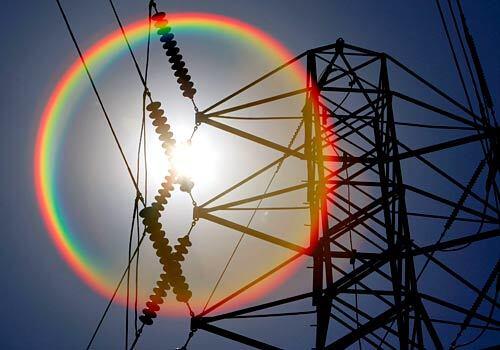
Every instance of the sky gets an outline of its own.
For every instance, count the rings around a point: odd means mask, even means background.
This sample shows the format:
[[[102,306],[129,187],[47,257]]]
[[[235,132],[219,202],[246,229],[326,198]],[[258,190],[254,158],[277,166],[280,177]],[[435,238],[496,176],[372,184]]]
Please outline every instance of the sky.
[[[65,261],[51,239],[41,216],[35,193],[33,167],[35,140],[44,107],[60,77],[78,57],[54,1],[7,1],[2,2],[0,41],[2,48],[0,71],[3,80],[0,108],[3,199],[1,203],[3,227],[0,249],[0,272],[3,278],[0,303],[3,314],[0,349],[77,349],[85,347],[108,300],[85,283]],[[390,54],[462,102],[464,98],[434,1],[261,1],[158,1],[159,8],[169,13],[206,12],[234,18],[261,29],[280,42],[293,54],[334,42],[341,36],[348,43]],[[64,212],[85,248],[110,284],[117,280],[125,260],[128,235],[124,235],[131,209],[131,188],[87,81],[82,79],[80,88],[68,102],[68,112],[75,116],[66,127],[64,141],[60,143],[62,159],[58,180],[65,203]],[[179,32],[178,40],[199,91],[200,106],[207,106],[275,66],[277,61],[253,45],[215,32],[205,33]],[[199,198],[207,198],[224,188],[222,179],[230,184],[272,158],[272,154],[261,153],[203,126],[196,135],[202,146],[215,151],[205,154],[210,159],[199,182]],[[129,56],[123,54],[98,71],[97,81],[131,157],[138,124],[134,118],[140,109],[140,86]],[[500,2],[492,0],[474,1],[462,0],[468,23],[474,37],[494,101],[497,105],[500,92],[500,50],[498,46]],[[108,2],[91,0],[85,2],[67,0],[62,2],[83,50],[118,28]],[[189,103],[183,100],[164,61],[158,42],[153,40],[151,84],[167,104],[181,139],[189,136],[192,115]],[[198,247],[193,247],[194,263],[189,272],[198,276],[193,284],[206,298],[205,284],[209,286],[234,242],[208,225]],[[242,329],[249,334],[258,334],[263,339],[272,339],[285,348],[309,348],[314,333],[307,320],[292,333],[286,330],[290,321],[268,323],[264,330],[258,321],[251,320]],[[146,330],[138,349],[152,349],[160,346],[169,349],[182,345],[188,332],[189,319],[183,317],[164,317]],[[108,349],[123,346],[123,306],[113,305],[93,349]],[[306,269],[301,269],[295,275],[243,304],[272,299],[311,284]],[[115,1],[124,25],[146,17],[147,1]],[[240,345],[200,331],[192,340],[193,348],[235,349]],[[188,198],[175,195],[177,220],[168,227],[179,233],[190,223],[190,206]],[[465,269],[481,271],[483,278],[482,259],[489,263],[496,255],[494,246],[482,255],[477,251],[459,264]],[[255,224],[263,229],[283,224],[286,231],[301,224],[304,218],[296,215],[279,224],[260,216]],[[148,292],[158,271],[153,252],[149,252],[151,267],[145,269],[144,294]],[[262,251],[257,268],[268,267],[280,260],[272,251]],[[235,268],[227,279],[239,285],[255,272],[247,267],[245,275]],[[238,262],[242,267],[254,260],[258,246],[249,246]],[[295,84],[292,72],[257,94],[267,94],[281,84]],[[278,133],[275,127],[263,131],[285,143],[294,127],[290,123],[286,132]],[[498,344],[498,336],[491,332],[477,343],[477,347]],[[471,173],[470,166],[462,164],[447,164],[456,172]],[[139,58],[143,60],[143,44],[138,44]],[[302,231],[296,231],[294,239],[300,241]],[[160,181],[153,173],[152,187]],[[460,299],[460,292],[453,290],[454,295]]]

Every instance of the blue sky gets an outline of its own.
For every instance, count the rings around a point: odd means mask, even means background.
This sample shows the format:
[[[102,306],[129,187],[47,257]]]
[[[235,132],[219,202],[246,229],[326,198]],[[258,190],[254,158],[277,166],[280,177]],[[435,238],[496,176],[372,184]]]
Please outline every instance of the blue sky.
[[[34,195],[32,168],[33,147],[41,111],[54,85],[69,63],[76,59],[76,54],[55,2],[28,1],[20,2],[8,0],[2,3],[0,40],[2,48],[0,71],[3,83],[0,104],[2,180],[3,194],[1,204],[3,241],[0,247],[0,272],[3,277],[1,301],[3,335],[0,339],[0,349],[79,349],[86,344],[106,302],[79,279],[65,263],[50,240],[40,216]],[[159,7],[169,12],[210,12],[240,19],[262,29],[283,43],[292,52],[298,54],[310,48],[332,43],[339,37],[352,44],[391,54],[462,102],[464,98],[434,1],[280,1],[276,0],[258,1],[158,1]],[[476,43],[494,101],[498,104],[500,91],[500,49],[498,45],[500,2],[492,0],[475,1],[464,0],[463,4],[469,25]],[[82,47],[87,47],[104,35],[117,29],[112,12],[107,2],[92,0],[83,2],[67,0],[63,2]],[[175,348],[187,334],[189,319],[163,319],[148,330],[139,349]],[[242,328],[250,334],[257,331],[265,338],[273,336],[286,348],[307,348],[313,331],[307,324],[299,331],[291,335],[281,329],[286,323],[272,323],[264,330],[259,330],[259,321],[250,321]],[[112,309],[94,349],[115,348],[122,345],[123,329],[123,309],[117,306]],[[125,23],[141,18],[147,11],[147,2],[123,0],[115,2]],[[194,348],[235,349],[234,343],[200,332],[193,339]],[[201,37],[192,37],[192,42],[178,43],[194,56],[198,47],[207,48]],[[475,261],[462,262],[473,269],[482,270],[480,251],[475,251]],[[77,214],[82,193],[72,193],[73,203],[72,212]],[[499,338],[493,333],[484,337],[481,344],[492,345]],[[200,57],[193,57],[193,71],[203,71]],[[469,174],[471,170],[466,164],[453,169]],[[127,69],[126,57],[117,64],[122,72]],[[113,201],[113,194],[109,194],[104,201]],[[103,85],[114,82],[102,79]],[[215,56],[205,58],[214,63]],[[283,288],[296,286],[291,282]],[[86,104],[93,97],[89,94]],[[233,75],[231,82],[238,81]],[[252,74],[245,74],[248,80]]]

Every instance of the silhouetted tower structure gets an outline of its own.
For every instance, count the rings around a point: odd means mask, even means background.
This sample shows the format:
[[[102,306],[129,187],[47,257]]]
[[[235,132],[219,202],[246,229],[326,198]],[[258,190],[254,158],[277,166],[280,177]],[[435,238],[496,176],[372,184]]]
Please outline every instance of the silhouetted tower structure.
[[[386,57],[348,46],[371,61],[379,64],[379,85],[371,84],[359,77],[356,72],[360,67],[353,68],[344,52],[345,43],[340,38],[335,45],[307,53],[307,64],[309,87],[313,92],[309,94],[307,107],[304,114],[305,125],[312,125],[306,131],[306,145],[309,139],[315,139],[314,147],[307,151],[310,155],[309,177],[312,222],[317,222],[318,232],[312,232],[311,245],[316,245],[313,255],[313,292],[312,301],[317,311],[316,349],[325,348],[332,303],[336,297],[350,291],[349,289],[369,276],[376,274],[386,263],[389,267],[388,289],[392,291],[391,305],[362,326],[332,343],[328,348],[344,348],[356,342],[363,337],[393,320],[396,321],[400,349],[407,349],[411,340],[410,314],[414,320],[412,327],[417,336],[413,341],[417,347],[424,347],[421,328],[426,327],[436,347],[441,346],[432,323],[426,322],[429,317],[417,291],[416,275],[412,256],[411,235],[406,212],[405,192],[392,105]],[[351,126],[360,110],[365,111],[367,118],[355,133],[369,142],[370,147],[355,155],[344,152],[341,158],[323,155],[323,146],[319,142],[323,128],[334,130],[336,124],[347,125],[347,134],[357,129]],[[323,194],[324,190],[333,191],[341,186],[371,187],[373,199],[359,206],[354,203],[347,203],[355,210],[344,218],[333,224],[328,218],[329,210],[328,199]],[[367,258],[357,254],[356,250],[345,247],[337,242],[341,237],[371,220],[376,221],[379,227],[373,234],[382,241],[383,252]],[[319,102],[320,95],[342,91],[361,95],[362,105],[344,117],[337,116],[333,110],[339,106],[333,99],[325,98],[323,103]],[[352,261],[358,260],[361,265],[348,274],[333,281],[333,264],[339,258],[348,258]],[[343,171],[351,175],[334,181],[328,190],[323,167],[327,161],[342,162],[337,172]],[[330,60],[323,73],[318,77],[317,55],[326,56]],[[339,70],[333,67],[343,66],[340,74],[350,77],[348,90],[338,85]],[[374,182],[357,184],[356,178],[370,171],[375,174]],[[314,85],[318,90],[319,94],[314,94]],[[326,116],[321,127],[321,116]],[[315,109],[310,106],[320,106]]]
[[[436,325],[460,326],[460,334],[468,327],[472,318],[488,322],[483,328],[499,327],[499,321],[478,312],[478,304],[484,302],[498,307],[497,299],[488,294],[498,275],[497,261],[482,288],[477,287],[434,255],[439,251],[462,249],[482,240],[498,238],[498,206],[489,202],[487,192],[499,196],[495,180],[498,170],[494,161],[498,146],[498,129],[491,125],[487,116],[477,115],[388,55],[349,45],[339,38],[336,43],[307,51],[215,105],[225,102],[299,60],[304,60],[307,67],[307,88],[213,112],[211,107],[198,114],[197,120],[283,153],[283,157],[296,157],[305,161],[307,169],[307,200],[310,212],[310,246],[303,247],[215,216],[212,208],[196,208],[195,215],[296,252],[294,256],[266,274],[192,319],[192,330],[201,329],[261,349],[277,349],[274,345],[215,326],[214,321],[249,317],[300,316],[310,312],[258,314],[265,311],[307,300],[313,305],[316,318],[315,349],[343,349],[362,341],[365,346],[398,349],[444,348],[444,333]],[[286,147],[215,121],[218,116],[283,99],[300,94],[306,96],[302,112],[304,144],[299,148]],[[213,316],[218,307],[302,255],[308,255],[312,261],[312,288],[309,292]],[[431,154],[455,152],[459,146],[482,145],[482,158],[465,185],[425,157]],[[443,272],[475,297],[473,305],[461,306],[421,291],[419,281],[429,265]],[[457,188],[448,198],[405,182],[403,162],[418,163]],[[388,65],[396,67],[447,103],[453,112],[391,89]],[[398,138],[397,126],[408,127],[412,130],[431,129],[456,130],[467,134],[423,146],[409,146]],[[431,244],[420,245],[410,223],[410,217],[445,220],[445,224],[438,240]],[[398,122],[393,108],[395,100],[448,121],[453,125]],[[453,224],[466,219],[458,217],[462,213],[470,214],[479,227],[476,233],[467,233],[453,239],[444,239]],[[439,214],[408,212],[407,199],[409,193],[420,197],[420,203],[435,202],[441,207]],[[462,315],[463,320],[446,322],[433,317],[429,311],[430,303]],[[287,188],[215,208],[223,211],[231,206],[280,195],[295,189]],[[352,268],[349,272],[342,267],[341,261],[348,261]],[[469,204],[471,199],[484,210]],[[339,333],[339,325],[345,329]]]

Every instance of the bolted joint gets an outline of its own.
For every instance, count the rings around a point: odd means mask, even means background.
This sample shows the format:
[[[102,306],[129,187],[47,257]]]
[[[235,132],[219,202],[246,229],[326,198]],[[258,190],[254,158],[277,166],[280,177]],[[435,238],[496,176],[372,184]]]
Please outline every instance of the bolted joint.
[[[343,53],[344,45],[345,43],[343,38],[338,38],[336,42],[336,50],[338,54]]]
[[[357,257],[357,251],[356,249],[352,249],[352,255],[349,261],[351,265],[354,265]]]
[[[195,116],[195,121],[197,125],[199,125],[209,119],[208,118],[203,112],[197,112]]]
[[[194,206],[193,209],[193,221],[196,222],[200,219],[200,215],[202,210],[203,209],[197,206]]]
[[[192,318],[191,316],[190,329],[191,331],[195,332],[199,329],[201,324],[203,323],[203,318],[198,316],[193,316]]]

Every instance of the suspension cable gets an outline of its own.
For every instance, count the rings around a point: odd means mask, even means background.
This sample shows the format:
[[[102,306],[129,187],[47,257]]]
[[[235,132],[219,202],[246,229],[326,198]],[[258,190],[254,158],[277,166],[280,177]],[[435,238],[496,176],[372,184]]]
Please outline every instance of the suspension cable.
[[[454,63],[458,73],[463,90],[467,100],[468,105],[470,110],[473,111],[471,101],[467,90],[462,72],[458,61],[457,57],[449,31],[440,2],[440,0],[435,0],[436,5],[437,5],[442,24],[447,38],[450,49],[452,53]]]
[[[474,76],[469,58],[466,51],[464,41],[462,35],[458,26],[458,22],[452,5],[451,0],[447,0],[450,11],[452,18],[455,30],[457,33],[459,40],[463,56],[464,56],[468,73],[472,82],[473,86],[474,93],[476,97],[478,104],[481,116],[485,119],[485,112],[483,102],[481,99],[475,77]]]
[[[75,46],[90,82],[93,90],[97,98],[102,111],[104,115],[109,128],[113,136],[115,142],[119,150],[120,154],[127,169],[129,175],[137,192],[137,193],[141,193],[137,183],[119,140],[110,118],[105,107],[102,99],[97,89],[96,85],[90,72],[81,50],[65,13],[60,2],[60,0],[56,0],[59,9],[66,25],[68,31]],[[141,202],[145,203],[144,202],[141,195]]]
[[[129,317],[129,311],[130,277],[130,269],[131,268],[127,269],[126,288],[126,301],[125,324],[125,349],[128,349],[128,339]],[[134,201],[134,206],[132,218],[132,223],[130,228],[130,232],[128,246],[128,261],[132,261],[131,260],[132,240],[135,227],[136,215],[138,211],[138,197]]]
[[[465,81],[460,66],[448,28],[441,5],[440,4],[440,0],[435,0],[440,14],[441,21],[443,25],[450,48],[457,71],[469,105],[469,109],[473,112],[472,104],[466,88]],[[450,0],[447,0],[458,37],[463,49],[463,44],[460,32],[458,30],[456,20],[452,6]],[[485,118],[484,111],[482,108],[482,105],[479,100],[479,105],[481,117],[483,118],[482,123],[488,125],[487,118]],[[484,155],[488,152],[488,146],[482,139],[480,142]],[[481,123],[475,116],[472,112],[473,119],[477,128]],[[468,66],[468,58],[465,54],[466,62]],[[473,79],[473,86],[476,90],[475,82]],[[479,130],[475,131],[479,134]]]
[[[493,103],[492,97],[489,90],[479,57],[475,44],[466,22],[465,17],[462,6],[460,0],[457,0],[457,4],[461,18],[462,26],[467,44],[470,52],[472,61],[475,67],[479,85],[481,90],[486,107],[488,107],[490,111],[493,116],[493,121],[496,128],[497,124],[496,119]]]
[[[141,166],[140,162],[141,156],[141,149],[144,142],[144,174],[145,172],[144,189],[145,202],[147,206],[147,161],[146,138],[146,124],[145,120],[146,112],[146,98],[149,94],[145,87],[142,100],[142,107],[141,126],[137,152],[136,169],[136,178],[139,183],[140,179],[140,172]],[[137,254],[135,268],[135,285],[134,308],[134,328],[136,334],[138,330],[138,306],[139,272],[139,266],[140,248]],[[127,273],[126,311],[125,312],[125,349],[128,349],[129,311],[130,274],[130,268]],[[146,52],[146,60],[144,74],[144,85],[147,86],[147,80],[149,68],[150,38],[151,21],[149,18],[148,31],[148,40]],[[137,241],[139,241],[140,222],[138,209],[136,211],[136,223]],[[130,260],[133,230],[131,230],[129,239],[128,258]],[[137,200],[135,204],[137,207]]]
[[[113,294],[108,303],[90,340],[85,350],[89,350],[95,338],[98,333],[103,322],[111,306],[122,283],[126,276],[128,270],[139,249],[139,247],[142,243],[144,239],[145,235],[145,230],[142,234],[138,245],[134,251],[115,289]]]
[[[128,39],[122,23],[116,9],[112,0],[108,0],[112,8],[114,15],[119,26],[123,37],[125,41],[130,54],[140,79],[145,91],[149,91],[147,85],[147,81],[145,77],[142,73],[137,60]],[[148,33],[148,54],[149,52],[149,35]],[[151,96],[149,96],[150,102],[153,102]],[[148,57],[146,63],[149,64]],[[149,18],[152,16],[148,16]],[[149,28],[150,30],[150,23]],[[151,15],[151,10],[150,13]]]
[[[113,137],[134,187],[136,191],[136,200],[145,205],[144,199],[142,195],[136,179],[133,174],[130,166],[109,116],[87,64],[73,31],[66,14],[61,4],[60,0],[56,0],[59,9],[71,38],[80,58],[81,61],[92,87]],[[88,344],[86,349],[89,350],[102,325],[104,320],[125,277],[128,273],[131,264],[137,253],[145,235],[144,232],[142,236],[138,241],[137,247],[129,260],[113,294],[108,303]],[[134,227],[137,211],[137,206],[134,205],[134,212],[131,226]]]
[[[144,206],[146,204],[138,184],[138,179],[139,173],[135,178],[132,171],[112,123],[87,64],[70,24],[66,14],[59,0],[55,0],[64,20],[65,24],[77,51],[98,101],[107,123],[112,133],[115,142],[135,188],[136,192],[136,196],[131,227],[131,233],[133,231],[138,210],[138,205],[139,200]],[[88,350],[93,342],[104,320],[124,278],[127,276],[127,303],[126,334],[128,331],[128,312],[129,284],[130,266],[135,257],[138,256],[140,245],[142,243],[144,236],[144,232],[142,237],[137,236],[138,239],[136,248],[133,255],[131,255],[131,246],[129,246],[129,256],[128,263],[122,276],[115,290],[104,311],[87,347]],[[138,285],[138,275],[136,276],[136,289]],[[136,274],[138,274],[137,269],[138,263],[138,259],[136,262]],[[131,50],[127,39],[126,40],[130,50]],[[146,91],[148,89],[144,83]],[[141,74],[141,80],[144,81]],[[129,245],[131,244],[131,240],[129,240]],[[128,335],[125,336],[128,340]]]

